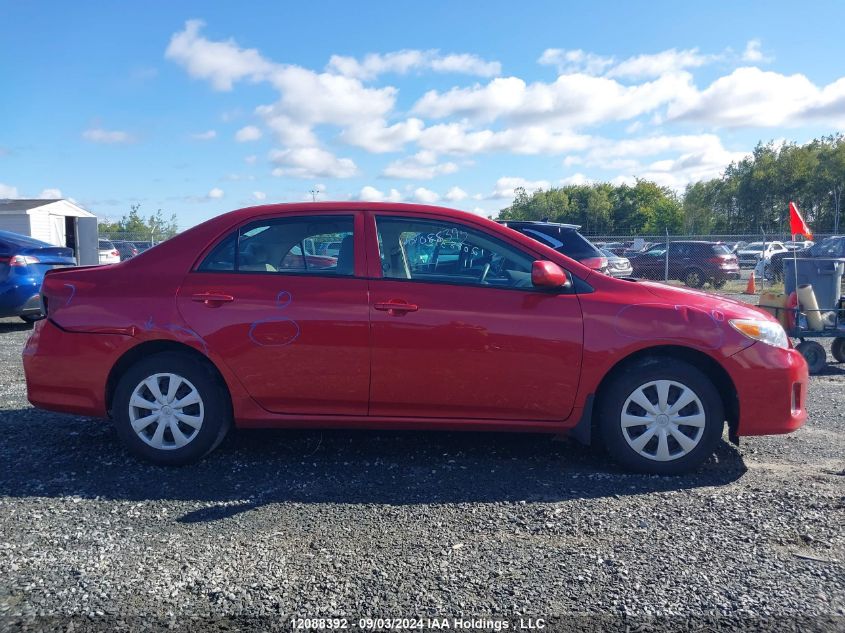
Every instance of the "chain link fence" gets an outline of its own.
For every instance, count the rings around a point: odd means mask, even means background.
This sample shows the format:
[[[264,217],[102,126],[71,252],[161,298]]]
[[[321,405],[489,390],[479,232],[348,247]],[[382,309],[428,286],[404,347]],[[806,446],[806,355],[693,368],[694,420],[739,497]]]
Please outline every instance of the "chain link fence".
[[[783,292],[784,259],[830,237],[826,234],[815,235],[813,241],[792,241],[790,236],[757,234],[693,235],[640,235],[588,234],[584,236],[602,250],[608,259],[608,273],[650,279],[671,284],[718,291],[723,294],[736,295],[760,294],[766,292]],[[166,239],[162,234],[157,237],[149,232],[112,232],[100,232],[101,248],[118,250],[121,260],[131,258]],[[845,251],[840,254],[831,253],[830,256],[845,256]],[[754,284],[748,283],[754,272]]]
[[[593,244],[600,248],[608,259],[610,273],[615,275],[619,271],[630,271],[631,276],[650,279],[671,284],[718,291],[723,294],[744,295],[784,291],[784,258],[808,256],[806,249],[822,242],[831,235],[815,235],[813,241],[806,240],[792,241],[791,236],[756,234],[712,235],[654,235],[628,236],[595,234],[586,236]],[[845,257],[845,237],[834,241],[831,251],[823,256]]]

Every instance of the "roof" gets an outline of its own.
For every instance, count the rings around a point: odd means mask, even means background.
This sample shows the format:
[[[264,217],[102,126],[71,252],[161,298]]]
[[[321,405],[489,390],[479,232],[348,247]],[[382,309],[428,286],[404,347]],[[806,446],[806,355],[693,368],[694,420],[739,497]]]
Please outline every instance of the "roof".
[[[24,211],[53,203],[58,201],[61,199],[0,199],[0,211]]]
[[[59,204],[55,209],[57,212],[61,207],[65,207],[57,215],[73,216],[78,217],[95,217],[95,215],[70,200],[61,199],[0,199],[0,215],[5,214],[12,214],[29,213],[36,209],[50,205]]]

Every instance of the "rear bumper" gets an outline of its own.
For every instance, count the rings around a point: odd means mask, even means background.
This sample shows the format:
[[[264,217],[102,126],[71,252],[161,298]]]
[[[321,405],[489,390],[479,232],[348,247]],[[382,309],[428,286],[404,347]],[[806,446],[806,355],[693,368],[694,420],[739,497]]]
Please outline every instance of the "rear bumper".
[[[33,280],[27,280],[25,284],[18,281],[0,286],[0,317],[27,315],[30,314],[37,314],[41,312],[40,291],[40,283]]]
[[[789,433],[801,427],[807,419],[806,403],[808,380],[807,364],[801,354],[793,349],[785,350],[761,343],[757,343],[731,356],[727,367],[736,387],[739,404],[739,420],[737,435],[745,436]]]
[[[714,278],[720,280],[736,280],[741,279],[741,274],[738,268],[736,269],[726,269],[728,270],[721,269],[717,270],[714,275]]]
[[[73,333],[62,330],[46,318],[37,322],[23,350],[23,362],[27,385],[27,394],[29,402],[39,408],[96,417],[106,417],[105,393],[109,369],[112,363],[131,342],[132,337],[112,334]]]

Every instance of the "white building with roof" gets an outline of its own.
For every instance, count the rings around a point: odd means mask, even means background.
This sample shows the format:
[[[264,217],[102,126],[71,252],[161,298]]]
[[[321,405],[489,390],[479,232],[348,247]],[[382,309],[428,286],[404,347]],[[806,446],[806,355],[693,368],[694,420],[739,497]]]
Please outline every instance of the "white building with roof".
[[[0,230],[22,234],[58,246],[65,246],[74,249],[79,265],[98,264],[97,244],[98,240],[97,218],[93,213],[66,199],[0,199]]]

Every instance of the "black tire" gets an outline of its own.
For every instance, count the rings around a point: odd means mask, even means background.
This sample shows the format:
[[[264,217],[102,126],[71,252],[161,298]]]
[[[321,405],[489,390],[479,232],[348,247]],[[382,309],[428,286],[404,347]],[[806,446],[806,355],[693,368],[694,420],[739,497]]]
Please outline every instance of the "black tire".
[[[702,288],[705,282],[705,276],[702,270],[697,268],[692,268],[685,271],[683,276],[683,280],[686,285],[693,288]]]
[[[808,368],[810,374],[817,374],[824,370],[827,363],[825,349],[818,342],[812,341],[803,341],[796,346],[796,350],[799,351],[807,362]]]
[[[40,320],[44,317],[40,315],[20,315],[20,319],[26,323],[32,324],[39,320]]]
[[[831,351],[832,355],[837,361],[841,363],[845,363],[845,337],[836,337],[833,341],[831,347]]]
[[[654,356],[629,365],[618,372],[600,394],[596,409],[599,434],[605,448],[612,458],[627,469],[638,472],[663,475],[677,475],[692,471],[702,464],[713,452],[722,435],[725,418],[723,403],[716,388],[706,375],[686,362],[665,356]],[[664,426],[667,445],[671,455],[673,448],[676,456],[664,461],[658,461],[656,457],[647,457],[635,450],[626,438],[626,432],[630,438],[637,430],[637,426],[629,426],[627,431],[623,429],[622,416],[630,413],[635,403],[627,400],[643,387],[647,393],[654,387],[644,387],[650,383],[665,380],[678,384],[690,390],[699,400],[690,404],[693,413],[703,414],[704,422],[700,432],[682,424],[682,432],[689,438],[690,432],[697,443],[685,453],[673,432]],[[656,428],[648,442],[642,450],[659,443],[660,425],[655,421]],[[667,403],[672,404],[678,401],[681,392],[678,387],[670,387]],[[643,426],[641,436],[652,431]],[[681,407],[680,412],[687,411],[686,415],[690,414],[688,407]],[[627,411],[622,411],[627,402]]]
[[[118,382],[113,401],[113,419],[118,435],[130,451],[138,457],[163,465],[184,465],[198,460],[213,450],[220,444],[231,427],[233,418],[231,400],[226,386],[208,363],[190,355],[176,352],[164,352],[142,359],[127,370]],[[200,405],[188,405],[177,410],[191,419],[201,418],[199,429],[176,420],[176,416],[167,405],[159,409],[168,417],[163,423],[157,419],[140,432],[150,441],[151,427],[166,426],[158,441],[174,445],[166,448],[155,448],[132,429],[132,415],[138,417],[145,408],[154,411],[149,407],[129,406],[135,388],[142,389],[142,383],[157,374],[173,374],[182,379],[183,383],[172,402],[178,402],[178,394],[195,390],[200,400]],[[160,378],[155,381],[161,392],[169,386],[169,378]],[[177,447],[176,438],[179,434],[190,437],[186,444]],[[146,400],[156,400],[148,386],[140,397]]]
[[[713,288],[715,289],[719,289],[723,288],[726,284],[727,280],[723,279],[719,279],[717,280],[713,280],[711,283]]]

